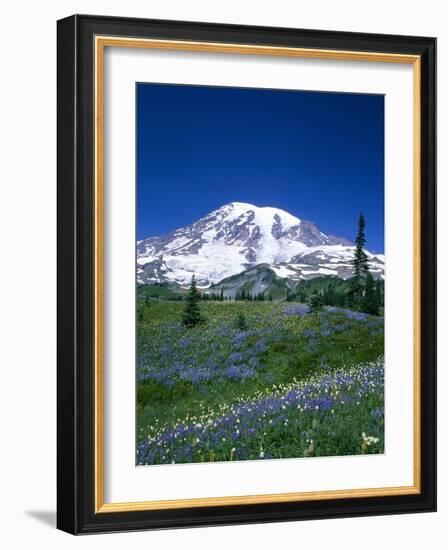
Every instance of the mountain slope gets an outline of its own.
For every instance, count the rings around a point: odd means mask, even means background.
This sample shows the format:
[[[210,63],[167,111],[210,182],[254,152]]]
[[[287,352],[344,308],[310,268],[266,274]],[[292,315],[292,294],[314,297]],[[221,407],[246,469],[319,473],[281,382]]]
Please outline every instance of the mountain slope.
[[[300,278],[296,279],[281,277],[276,274],[278,271],[277,266],[270,266],[267,264],[260,264],[241,273],[224,279],[219,283],[211,286],[209,290],[203,291],[218,294],[222,293],[225,298],[234,298],[244,292],[246,296],[255,297],[263,295],[264,299],[271,297],[275,299],[285,300],[288,295],[297,297],[302,296],[301,301],[306,302],[309,296],[314,293],[326,291],[330,288],[339,295],[347,293],[350,287],[350,282],[336,276],[323,275],[308,279]]]
[[[277,276],[274,270],[267,264],[260,264],[241,273],[225,278],[217,284],[210,287],[210,291],[219,293],[222,290],[225,297],[235,298],[235,296],[243,291],[250,296],[254,296],[262,294],[267,296],[270,295],[275,298],[279,296],[284,297],[288,289],[296,285],[288,279]]]
[[[137,280],[139,284],[169,283],[182,286],[188,285],[194,272],[200,287],[206,288],[227,278],[261,264],[268,264],[278,277],[289,279],[305,279],[328,274],[346,278],[351,276],[352,270],[353,246],[348,240],[323,234],[313,222],[302,220],[281,209],[269,207],[259,207],[245,203],[234,202],[223,206],[194,223],[162,236],[147,238],[137,243]],[[375,276],[381,276],[384,269],[384,256],[367,253],[372,271]]]

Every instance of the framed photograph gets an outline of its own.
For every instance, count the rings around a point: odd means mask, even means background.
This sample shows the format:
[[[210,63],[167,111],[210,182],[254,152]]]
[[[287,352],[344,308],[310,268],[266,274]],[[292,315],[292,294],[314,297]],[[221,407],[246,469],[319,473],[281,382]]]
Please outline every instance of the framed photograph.
[[[436,425],[435,38],[431,38],[74,15],[58,22],[58,527],[72,534],[433,511],[436,506]]]

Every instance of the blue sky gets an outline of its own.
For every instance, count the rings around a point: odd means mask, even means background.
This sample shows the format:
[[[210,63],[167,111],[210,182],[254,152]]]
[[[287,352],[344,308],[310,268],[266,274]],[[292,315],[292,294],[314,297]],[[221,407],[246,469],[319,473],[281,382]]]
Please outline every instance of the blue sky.
[[[137,89],[137,239],[160,235],[192,222],[224,204],[235,201],[282,208],[300,218],[313,221],[326,233],[354,240],[359,212],[363,212],[366,219],[366,247],[375,252],[384,252],[384,97],[376,95],[310,92],[138,83]]]

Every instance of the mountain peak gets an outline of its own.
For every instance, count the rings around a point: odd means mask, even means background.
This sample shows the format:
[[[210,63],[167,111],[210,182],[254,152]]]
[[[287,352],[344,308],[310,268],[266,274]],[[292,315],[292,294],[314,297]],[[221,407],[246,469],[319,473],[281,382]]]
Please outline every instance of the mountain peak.
[[[226,215],[232,215],[233,218],[245,215],[249,212],[253,212],[256,217],[264,219],[267,222],[273,221],[273,223],[282,223],[283,226],[288,228],[300,225],[301,221],[300,219],[284,210],[276,207],[268,206],[259,206],[249,203],[234,201],[235,202],[228,203],[219,208],[217,212],[223,212],[228,214]]]
[[[300,219],[284,210],[271,206],[260,206],[243,202],[235,201],[224,205],[191,224],[165,235],[150,237],[137,243],[138,282],[149,284],[169,282],[187,286],[194,272],[199,286],[210,286],[229,276],[239,273],[260,264],[276,265],[295,264],[302,274],[304,265],[311,266],[309,277],[321,273],[315,266],[325,268],[328,272],[350,274],[352,253],[351,243],[344,239],[326,235],[312,222]]]
[[[249,210],[247,209],[257,208],[257,206],[250,203],[240,202],[236,201],[232,201],[234,202],[227,203],[220,208],[219,209],[219,210],[224,209],[242,209]]]

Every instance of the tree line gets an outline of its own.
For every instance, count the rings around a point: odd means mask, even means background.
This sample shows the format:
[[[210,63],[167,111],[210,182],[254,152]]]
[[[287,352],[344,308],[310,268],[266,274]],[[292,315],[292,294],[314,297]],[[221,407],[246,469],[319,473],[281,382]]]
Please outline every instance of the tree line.
[[[200,293],[200,299],[207,301],[207,300],[214,301],[232,301],[230,300],[239,301],[273,301],[272,293],[265,293],[261,292],[259,293],[253,294],[243,289],[235,292],[235,296],[225,296],[223,289],[219,292],[206,292]]]
[[[354,257],[352,261],[353,269],[353,277],[349,279],[339,286],[330,284],[325,288],[320,291],[310,293],[307,297],[302,289],[289,300],[294,301],[296,300],[308,303],[311,311],[319,311],[325,305],[340,307],[359,311],[373,315],[379,315],[382,307],[384,307],[384,282],[379,278],[375,280],[369,269],[367,256],[364,249],[365,245],[365,219],[362,213],[359,215],[357,236],[355,242],[355,248]]]
[[[347,280],[336,279],[328,281],[328,278],[323,278],[324,282],[312,280],[301,282],[295,290],[286,290],[286,301],[296,301],[308,304],[310,313],[317,313],[326,305],[346,308],[367,313],[373,315],[379,315],[384,303],[384,282],[379,279],[375,280],[369,269],[367,256],[364,249],[365,245],[365,219],[361,212],[358,221],[358,229],[355,244],[354,257],[352,261],[353,269],[353,277]],[[232,299],[228,296],[224,296],[224,291],[201,293],[197,288],[195,277],[193,274],[189,290],[184,300],[185,304],[182,319],[184,325],[190,327],[205,323],[201,313],[199,304],[201,300],[225,301]],[[262,293],[252,294],[242,289],[236,292],[234,300],[239,301],[273,301],[272,293]],[[243,325],[245,320],[239,319],[239,325]]]

